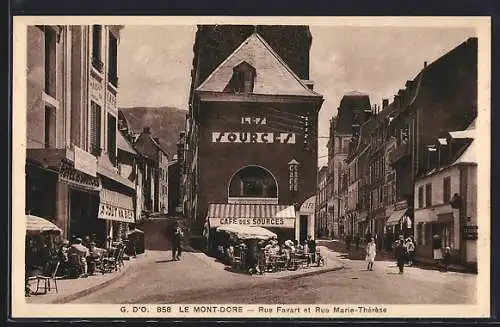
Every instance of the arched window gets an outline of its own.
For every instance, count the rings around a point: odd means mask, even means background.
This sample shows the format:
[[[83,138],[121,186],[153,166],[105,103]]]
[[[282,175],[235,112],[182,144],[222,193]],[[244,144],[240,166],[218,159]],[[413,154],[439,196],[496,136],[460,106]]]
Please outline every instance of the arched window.
[[[231,179],[229,189],[229,197],[241,197],[264,198],[277,198],[277,186],[274,177],[266,169],[256,166],[248,166],[238,171]]]

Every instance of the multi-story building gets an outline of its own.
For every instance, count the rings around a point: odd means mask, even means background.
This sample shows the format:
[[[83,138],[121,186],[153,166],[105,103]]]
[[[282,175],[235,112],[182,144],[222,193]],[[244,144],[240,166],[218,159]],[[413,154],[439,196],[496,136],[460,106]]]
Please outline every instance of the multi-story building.
[[[135,138],[134,146],[137,152],[142,156],[143,162],[143,170],[145,171],[144,180],[144,186],[145,208],[149,215],[164,215],[168,214],[168,175],[169,159],[166,150],[161,146],[159,138],[153,136],[149,127],[144,127],[141,133]]]
[[[318,236],[324,237],[328,237],[329,233],[327,221],[327,212],[328,178],[328,166],[322,166],[318,172],[318,186],[316,194],[315,218],[316,224],[316,232]]]
[[[308,80],[311,37],[308,28],[304,26],[216,26],[199,26],[194,46],[193,81],[186,135],[186,168],[187,172],[186,199],[186,212],[191,220],[191,233],[202,235],[202,230],[205,226],[210,244],[215,242],[212,231],[219,226],[227,224],[246,224],[263,226],[276,232],[280,238],[302,240],[309,235],[314,236],[314,211],[317,170],[317,116],[323,100],[322,96],[312,90],[312,83]]]
[[[117,51],[121,26],[94,25],[90,26],[29,26],[27,32],[28,43],[27,72],[27,110],[26,211],[44,217],[56,223],[63,231],[63,237],[93,235],[99,246],[104,246],[108,236],[115,236],[112,222],[131,223],[135,221],[134,205],[135,184],[119,175],[118,170],[116,138],[117,134],[117,111],[116,102],[118,94]]]
[[[477,217],[477,159],[475,135],[475,126],[474,122],[464,131],[452,131],[437,139],[434,144],[430,145],[430,156],[424,167],[420,166],[423,172],[415,181],[414,192],[415,238],[418,244],[417,257],[433,258],[433,237],[440,236],[442,247],[450,247],[453,261],[463,264],[470,264],[475,265],[477,261],[477,250],[476,246],[478,222]]]
[[[332,195],[328,202],[328,207],[333,209],[332,221],[331,225],[333,230],[333,237],[341,237],[345,234],[353,232],[352,225],[346,226],[349,221],[346,221],[347,206],[349,201],[349,175],[346,171],[345,164],[349,154],[349,150],[352,142],[357,142],[360,134],[361,125],[371,116],[371,107],[369,97],[367,94],[354,91],[346,94],[342,99],[335,119],[332,119],[330,129],[330,137],[327,145],[329,154],[328,163],[330,179],[330,184],[333,188]],[[350,230],[345,229],[349,226]]]
[[[396,191],[395,205],[399,208],[393,208],[392,213],[388,218],[387,224],[395,224],[399,229],[398,234],[414,235],[413,207],[414,203],[414,185],[415,179],[422,175],[430,154],[427,146],[444,133],[455,130],[464,130],[477,117],[477,38],[470,38],[430,64],[424,63],[424,68],[414,79],[407,82],[405,89],[401,89],[395,97],[393,103],[394,113],[389,117],[391,121],[388,130],[388,137],[394,137],[396,142],[388,154],[391,166],[395,169]]]

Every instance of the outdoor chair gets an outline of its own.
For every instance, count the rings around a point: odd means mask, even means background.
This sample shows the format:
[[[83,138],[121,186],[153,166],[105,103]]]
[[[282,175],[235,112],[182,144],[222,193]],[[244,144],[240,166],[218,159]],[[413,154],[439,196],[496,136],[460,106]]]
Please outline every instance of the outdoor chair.
[[[240,250],[236,250],[232,261],[232,268],[235,270],[240,270],[243,266],[244,259],[243,256],[243,252]]]
[[[51,282],[52,280],[57,294],[58,293],[57,280],[56,275],[60,265],[59,261],[49,262],[49,267],[47,273],[48,274],[38,275],[36,276],[37,280],[37,284],[36,293],[38,293],[40,285],[40,281],[44,281],[44,292],[50,291],[52,289]]]
[[[124,263],[123,260],[127,246],[122,246],[120,250],[119,251],[118,256],[116,260],[116,265],[118,269],[122,269],[120,268],[124,267]]]
[[[123,254],[123,251],[124,247],[120,246],[114,249],[112,254],[106,258],[103,258],[102,262],[103,262],[103,271],[107,272],[118,271],[120,258]]]

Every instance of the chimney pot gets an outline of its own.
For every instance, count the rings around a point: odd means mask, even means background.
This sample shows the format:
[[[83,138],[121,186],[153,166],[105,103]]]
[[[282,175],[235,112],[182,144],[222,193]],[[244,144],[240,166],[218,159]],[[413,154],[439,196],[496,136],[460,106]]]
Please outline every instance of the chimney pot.
[[[428,67],[427,66],[427,61],[424,61],[424,68]]]

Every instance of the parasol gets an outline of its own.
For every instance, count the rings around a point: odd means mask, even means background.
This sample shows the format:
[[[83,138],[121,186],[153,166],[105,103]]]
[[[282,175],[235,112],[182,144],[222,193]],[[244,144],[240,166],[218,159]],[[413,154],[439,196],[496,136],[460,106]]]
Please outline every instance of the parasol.
[[[238,238],[243,239],[258,239],[267,240],[277,236],[276,234],[264,228],[257,226],[253,226],[231,225],[225,225],[217,227],[217,231],[223,231],[229,233],[235,234]]]
[[[26,215],[26,231],[29,232],[34,233],[51,232],[62,233],[62,230],[54,224],[48,220],[37,216],[31,215]]]

